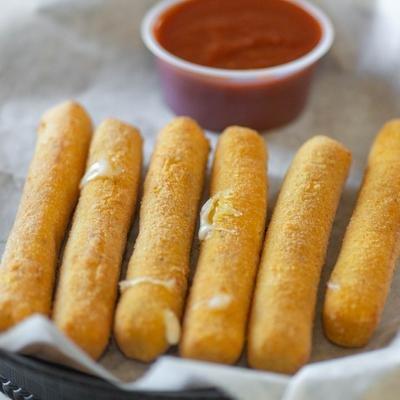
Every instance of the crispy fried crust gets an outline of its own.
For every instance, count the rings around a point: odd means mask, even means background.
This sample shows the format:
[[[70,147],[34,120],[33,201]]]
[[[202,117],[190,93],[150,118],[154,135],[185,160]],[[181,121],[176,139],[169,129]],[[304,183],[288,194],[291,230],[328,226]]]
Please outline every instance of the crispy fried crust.
[[[264,231],[267,206],[267,156],[264,140],[254,130],[234,126],[226,129],[221,136],[217,148],[213,168],[210,197],[217,199],[212,208],[212,222],[215,227],[202,243],[200,255],[185,317],[183,335],[180,352],[185,357],[224,363],[234,363],[240,355],[243,345],[247,318]]]
[[[357,347],[365,345],[371,337],[378,323],[389,291],[395,264],[399,251],[400,215],[400,120],[393,120],[385,125],[378,135],[372,147],[360,192],[351,220],[347,228],[340,254],[328,284],[323,313],[324,328],[327,336],[333,342],[346,347]]]
[[[180,318],[186,290],[190,251],[200,196],[202,190],[209,147],[208,142],[199,126],[189,118],[181,117],[175,119],[161,131],[151,161],[144,185],[144,191],[140,213],[140,224],[139,233],[129,265],[126,279],[144,278],[141,283],[128,288],[122,294],[117,307],[114,330],[117,343],[126,356],[144,361],[149,361],[166,351],[169,346],[165,315],[168,313],[168,322],[173,317]],[[158,280],[166,284],[155,284]]]
[[[251,367],[285,373],[293,373],[308,360],[311,348],[312,330],[318,284],[334,217],[344,182],[347,176],[351,158],[350,152],[339,143],[327,137],[316,136],[305,143],[300,149],[294,159],[282,186],[267,234],[257,281],[249,329],[248,360]]]
[[[65,250],[61,269],[59,285],[57,289],[53,317],[55,324],[78,345],[94,358],[99,358],[107,345],[110,333],[122,257],[132,216],[135,208],[142,161],[142,142],[139,132],[133,127],[113,119],[108,119],[99,126],[92,142],[87,166],[88,170],[95,165],[104,165],[104,172],[94,179],[86,183],[82,188],[72,227]]]
[[[84,171],[91,134],[91,121],[84,109],[78,103],[66,102],[51,109],[43,116],[38,131],[38,139],[34,156],[30,166],[17,216],[8,240],[0,268],[0,330],[5,330],[34,313],[49,314],[58,252],[65,233],[70,216],[78,196],[80,180]]]

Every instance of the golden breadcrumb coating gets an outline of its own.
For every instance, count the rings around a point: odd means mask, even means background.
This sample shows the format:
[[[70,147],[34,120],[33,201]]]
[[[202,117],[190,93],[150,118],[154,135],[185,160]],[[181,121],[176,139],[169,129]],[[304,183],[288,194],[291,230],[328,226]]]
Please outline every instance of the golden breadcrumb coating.
[[[366,345],[379,322],[390,286],[397,257],[399,253],[400,213],[400,119],[388,122],[377,136],[370,153],[364,178],[353,214],[345,234],[340,254],[328,284],[323,313],[324,326],[327,337],[335,343],[348,347],[356,347]]]
[[[50,109],[41,119],[35,153],[29,169],[16,219],[7,242],[0,269],[0,331],[11,327],[23,319],[35,313],[49,314],[50,310],[58,252],[79,193],[79,182],[84,171],[92,129],[90,119],[86,112],[78,103],[67,102]]]
[[[347,176],[351,160],[350,152],[338,142],[323,136],[316,136],[305,143],[295,156],[282,186],[267,234],[255,290],[249,329],[248,360],[252,367],[284,373],[292,373],[299,369],[309,358],[311,348],[313,323],[318,285],[333,221],[343,185]]]
[[[94,358],[98,358],[104,350],[109,340],[122,258],[133,213],[135,208],[142,161],[142,140],[136,128],[114,119],[107,119],[97,129],[92,142],[85,177],[82,183],[81,193],[71,229],[64,253],[54,307],[53,318],[56,325],[79,346]]]
[[[199,126],[189,118],[181,117],[175,119],[160,132],[144,184],[144,191],[140,213],[140,222],[139,233],[129,265],[126,279],[121,284],[122,294],[117,307],[114,330],[117,343],[126,356],[144,361],[149,361],[166,351],[169,346],[179,341],[179,323],[186,291],[190,252],[199,201],[202,190],[209,148],[208,142]]]
[[[264,140],[253,130],[235,126],[226,129],[220,138],[216,151],[212,174],[211,189],[211,206],[207,209],[208,203],[202,208],[208,212],[210,230],[203,240],[193,285],[190,291],[189,302],[186,310],[183,334],[180,350],[184,357],[224,363],[234,363],[239,357],[243,347],[247,318],[264,232],[267,207],[267,155]]]

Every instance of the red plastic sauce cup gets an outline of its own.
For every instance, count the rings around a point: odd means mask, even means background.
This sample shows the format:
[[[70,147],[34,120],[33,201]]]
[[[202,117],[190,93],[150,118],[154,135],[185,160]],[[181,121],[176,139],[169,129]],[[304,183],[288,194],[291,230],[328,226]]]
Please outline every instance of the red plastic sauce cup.
[[[272,67],[248,70],[232,70],[215,68],[198,65],[184,60],[171,54],[157,42],[154,32],[154,27],[161,15],[171,7],[184,0],[164,0],[149,10],[142,23],[142,38],[149,50],[155,55],[163,96],[168,106],[178,115],[186,115],[195,119],[205,128],[218,132],[230,125],[240,125],[262,130],[273,128],[290,122],[300,114],[306,104],[315,68],[318,62],[331,47],[334,36],[334,30],[328,17],[317,7],[303,0],[287,0],[300,7],[308,13],[321,25],[321,37],[318,43],[309,53],[288,63]]]

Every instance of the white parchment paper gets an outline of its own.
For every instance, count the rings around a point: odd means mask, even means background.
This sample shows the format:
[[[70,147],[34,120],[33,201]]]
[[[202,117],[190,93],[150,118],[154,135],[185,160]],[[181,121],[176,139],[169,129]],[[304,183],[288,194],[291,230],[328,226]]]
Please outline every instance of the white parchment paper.
[[[36,315],[0,336],[0,348],[32,355],[59,362],[101,377],[126,389],[163,390],[215,385],[237,399],[309,400],[324,399],[398,399],[400,395],[400,338],[393,340],[400,324],[400,275],[396,274],[381,324],[370,344],[365,349],[345,350],[330,344],[323,336],[320,320],[320,308],[326,280],[337,256],[342,236],[352,210],[369,147],[376,132],[386,120],[400,115],[400,3],[396,0],[338,0],[334,2],[321,0],[316,2],[331,15],[336,29],[336,42],[319,69],[308,108],[300,118],[290,125],[265,134],[270,153],[269,172],[271,182],[270,205],[271,210],[284,174],[296,150],[307,138],[317,133],[327,134],[343,142],[352,150],[354,159],[351,173],[338,211],[320,287],[320,299],[316,315],[312,358],[310,363],[293,377],[249,370],[244,366],[229,367],[180,359],[171,353],[149,366],[125,359],[112,342],[99,363],[95,363],[56,330],[48,320]],[[148,0],[30,0],[4,1],[0,1],[0,254],[14,219],[25,175],[34,148],[36,127],[42,113],[54,104],[69,98],[77,99],[87,108],[96,124],[109,115],[139,126],[145,140],[145,159],[147,163],[157,131],[173,117],[163,103],[151,57],[142,44],[139,33],[140,22],[145,12],[156,1]],[[133,230],[127,252],[129,256],[135,235]],[[209,132],[210,141],[214,144],[218,136]]]

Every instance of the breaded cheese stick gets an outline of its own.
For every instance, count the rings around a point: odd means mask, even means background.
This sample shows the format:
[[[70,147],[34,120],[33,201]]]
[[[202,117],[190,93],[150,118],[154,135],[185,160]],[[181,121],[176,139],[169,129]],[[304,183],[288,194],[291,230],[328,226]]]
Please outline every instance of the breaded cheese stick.
[[[97,358],[103,353],[109,339],[122,257],[132,216],[135,208],[142,161],[142,142],[139,132],[133,127],[114,119],[107,119],[96,130],[90,149],[87,171],[81,182],[81,193],[62,261],[59,284],[57,288],[53,316],[55,324],[69,337],[92,357]]]
[[[379,321],[389,290],[396,260],[399,252],[400,218],[400,119],[387,123],[377,136],[370,153],[364,179],[352,217],[346,231],[339,256],[328,284],[323,313],[324,326],[327,337],[335,343],[348,347],[356,347],[365,345],[372,335]]]
[[[177,344],[180,336],[180,321],[186,289],[190,252],[199,201],[202,190],[209,148],[208,142],[199,126],[191,118],[181,117],[175,119],[160,132],[144,184],[144,191],[140,213],[140,222],[139,233],[132,256],[129,263],[126,279],[119,284],[122,293],[117,307],[114,330],[117,343],[126,356],[143,361],[149,361],[166,351],[169,346]]]
[[[199,259],[185,314],[183,334],[180,350],[184,357],[224,363],[234,363],[239,357],[243,347],[247,318],[264,231],[267,206],[267,156],[264,141],[254,130],[235,126],[226,129],[219,140],[214,161],[210,193],[211,197],[202,208],[199,236],[202,241]]]
[[[294,373],[308,360],[311,348],[313,322],[318,285],[333,221],[344,182],[347,176],[351,160],[350,152],[346,148],[336,141],[324,136],[316,136],[305,143],[297,153],[287,174],[281,189],[267,234],[257,281],[249,329],[248,360],[252,367],[284,373]]]
[[[0,269],[0,330],[4,330],[14,325],[23,319],[35,313],[49,314],[50,310],[57,256],[68,224],[70,215],[75,205],[79,191],[79,182],[83,174],[92,130],[89,116],[79,104],[72,102],[67,102],[50,109],[41,119],[35,153],[29,169],[16,219],[7,242]]]

